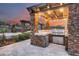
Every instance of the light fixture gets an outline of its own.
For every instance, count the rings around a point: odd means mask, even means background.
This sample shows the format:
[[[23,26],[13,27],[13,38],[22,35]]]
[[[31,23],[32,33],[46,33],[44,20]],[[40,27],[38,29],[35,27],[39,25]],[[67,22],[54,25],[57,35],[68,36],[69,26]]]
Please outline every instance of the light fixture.
[[[60,3],[60,5],[63,5],[63,3]]]
[[[62,19],[65,20],[67,20],[67,18]]]
[[[59,11],[62,12],[63,12],[63,8],[60,8]]]
[[[47,6],[48,9],[51,7]]]

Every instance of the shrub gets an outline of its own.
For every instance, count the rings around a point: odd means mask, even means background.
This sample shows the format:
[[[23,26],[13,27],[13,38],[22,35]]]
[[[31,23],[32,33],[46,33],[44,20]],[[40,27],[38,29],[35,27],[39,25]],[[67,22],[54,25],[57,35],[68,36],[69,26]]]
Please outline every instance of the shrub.
[[[19,34],[18,37],[18,41],[26,40],[25,39],[25,38],[23,34]]]
[[[26,32],[22,33],[26,39],[29,39],[31,34],[31,32]]]
[[[7,30],[6,28],[0,28],[0,33],[4,33],[8,31]]]
[[[19,35],[11,37],[17,41],[15,42],[19,41],[18,36]]]
[[[17,41],[20,41],[25,40],[30,38],[31,32],[25,32],[23,33],[18,35],[18,37]]]

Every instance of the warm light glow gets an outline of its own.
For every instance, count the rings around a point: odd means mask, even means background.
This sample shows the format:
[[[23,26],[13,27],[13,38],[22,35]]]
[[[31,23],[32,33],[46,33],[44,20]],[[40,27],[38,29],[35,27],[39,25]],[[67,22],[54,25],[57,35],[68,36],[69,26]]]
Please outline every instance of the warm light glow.
[[[45,14],[42,12],[38,12],[40,13],[37,13],[39,17]]]
[[[37,13],[35,13],[35,29],[34,29],[36,33],[38,31],[38,27],[36,26],[38,26],[38,22],[39,14]]]
[[[49,14],[51,14],[51,11],[49,10],[46,12]]]
[[[65,20],[67,20],[67,18],[62,19]]]
[[[63,3],[60,3],[60,5],[63,5]]]
[[[38,15],[39,16],[42,14],[39,12]]]
[[[39,7],[38,9],[37,7],[37,11],[40,11]]]
[[[47,6],[48,9],[51,7]]]
[[[46,7],[50,10],[48,10],[43,12],[40,10],[40,12],[36,13],[35,16],[35,32],[38,32],[39,28],[38,27],[39,23],[46,24],[46,28],[48,28],[50,26],[59,26],[57,25],[62,26],[63,26],[65,31],[67,32],[67,25],[68,21],[67,23],[68,19],[68,7],[61,7],[55,10],[52,9],[51,11],[49,8],[52,8],[49,6]],[[63,5],[63,3],[60,3],[60,5]],[[54,11],[55,11],[57,15],[55,15]],[[39,8],[37,8],[38,10],[39,12]],[[58,17],[57,18],[57,16],[58,16]],[[59,16],[60,16],[60,17],[59,18]]]
[[[63,12],[64,9],[62,8],[58,9],[61,11],[59,12]]]

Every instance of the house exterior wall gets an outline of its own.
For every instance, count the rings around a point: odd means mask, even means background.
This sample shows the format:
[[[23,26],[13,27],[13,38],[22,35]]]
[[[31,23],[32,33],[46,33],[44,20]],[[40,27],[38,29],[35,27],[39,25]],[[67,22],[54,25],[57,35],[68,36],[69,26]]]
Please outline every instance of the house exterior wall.
[[[79,4],[74,4],[76,3],[69,5],[69,13],[68,26],[68,34],[69,32],[68,41],[68,53],[72,55],[79,55]]]

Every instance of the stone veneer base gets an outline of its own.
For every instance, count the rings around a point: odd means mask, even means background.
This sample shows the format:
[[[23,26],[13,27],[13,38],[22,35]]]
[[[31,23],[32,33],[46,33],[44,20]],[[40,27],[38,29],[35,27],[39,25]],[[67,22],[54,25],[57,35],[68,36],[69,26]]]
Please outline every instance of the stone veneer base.
[[[31,44],[34,45],[42,47],[47,47],[49,44],[48,36],[35,35],[31,38]]]

